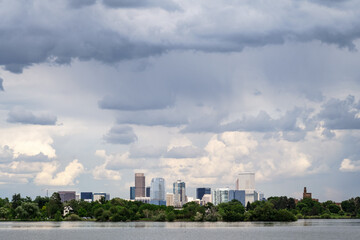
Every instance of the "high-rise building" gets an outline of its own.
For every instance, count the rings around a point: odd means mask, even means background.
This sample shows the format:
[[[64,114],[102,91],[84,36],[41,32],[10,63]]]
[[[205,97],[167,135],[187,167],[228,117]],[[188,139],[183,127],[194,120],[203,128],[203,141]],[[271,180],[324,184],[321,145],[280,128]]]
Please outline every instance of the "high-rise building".
[[[88,202],[92,202],[93,200],[93,193],[91,192],[81,192],[80,195],[81,200]]]
[[[165,182],[164,178],[153,178],[151,181],[150,193],[150,197],[151,201],[150,202],[151,204],[160,205],[166,205],[165,192]]]
[[[251,172],[244,172],[239,174],[237,179],[236,182],[236,190],[255,190],[255,173]]]
[[[211,194],[211,188],[196,188],[196,198],[201,200],[205,193],[206,194]]]
[[[66,202],[71,200],[75,200],[76,198],[76,192],[74,191],[58,191],[58,192],[60,196],[61,202]]]
[[[174,202],[174,206],[177,207],[182,207],[182,205],[186,203],[186,189],[185,182],[180,181],[182,180],[177,180],[177,182],[174,182],[173,185]]]
[[[237,179],[236,182],[236,190],[240,190],[245,191],[245,195],[244,206],[246,206],[248,202],[251,203],[252,203],[258,199],[255,198],[257,198],[255,190],[255,173],[251,172],[244,172],[239,174]]]
[[[174,194],[172,193],[167,193],[166,196],[166,206],[174,206]]]
[[[135,186],[131,186],[130,189],[130,200],[135,200]]]
[[[93,201],[100,201],[102,197],[103,199],[104,197],[105,201],[109,201],[110,199],[110,194],[106,193],[94,193],[93,196]]]
[[[217,205],[221,203],[225,203],[229,201],[229,188],[216,188],[212,193],[212,200],[214,205]]]
[[[230,190],[229,193],[229,201],[234,200],[234,199],[240,201],[244,207],[246,207],[245,198],[245,190]]]
[[[145,178],[144,173],[135,173],[135,197],[144,197],[146,196],[145,191]]]
[[[150,197],[151,195],[151,187],[146,187],[146,197]]]

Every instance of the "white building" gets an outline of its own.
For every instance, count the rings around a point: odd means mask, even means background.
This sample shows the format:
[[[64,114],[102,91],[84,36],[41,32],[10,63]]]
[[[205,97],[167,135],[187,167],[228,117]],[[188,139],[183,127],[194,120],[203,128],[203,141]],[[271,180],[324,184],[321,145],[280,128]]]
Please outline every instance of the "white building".
[[[167,193],[166,196],[166,206],[174,206],[174,194],[172,193]]]
[[[174,206],[177,207],[182,207],[182,205],[186,203],[186,189],[185,182],[180,181],[182,180],[177,180],[177,181],[173,183],[173,187],[174,201]]]
[[[218,188],[212,191],[212,196],[213,204],[216,205],[220,204],[221,203],[225,203],[229,201],[229,188]]]
[[[204,194],[201,200],[201,205],[205,205],[209,202],[212,203],[212,195],[210,194]]]

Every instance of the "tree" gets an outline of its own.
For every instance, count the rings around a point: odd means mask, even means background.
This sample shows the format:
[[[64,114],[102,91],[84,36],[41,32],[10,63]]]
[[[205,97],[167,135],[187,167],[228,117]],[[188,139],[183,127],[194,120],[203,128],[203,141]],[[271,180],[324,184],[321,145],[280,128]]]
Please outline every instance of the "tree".
[[[19,219],[25,220],[34,219],[38,218],[40,216],[40,212],[39,208],[36,203],[28,202],[23,202],[22,204],[15,209],[16,217]]]
[[[338,214],[339,213],[341,209],[338,205],[334,204],[330,204],[328,207],[328,208],[331,213]]]
[[[59,212],[61,213],[63,210],[63,205],[61,201],[61,199],[59,193],[55,192],[54,192],[50,198],[48,203],[46,204],[46,208],[48,212],[48,216],[51,218],[54,218],[58,211]]]
[[[17,207],[21,205],[22,201],[20,193],[19,194],[15,194],[12,196],[11,207],[11,208],[15,210]]]
[[[252,210],[250,202],[247,202],[246,209],[246,211]]]

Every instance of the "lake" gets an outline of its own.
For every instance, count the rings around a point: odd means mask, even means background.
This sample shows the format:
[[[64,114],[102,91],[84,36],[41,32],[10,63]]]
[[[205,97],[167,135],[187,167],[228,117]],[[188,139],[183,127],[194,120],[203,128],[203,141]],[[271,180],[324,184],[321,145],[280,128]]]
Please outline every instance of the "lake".
[[[311,239],[360,239],[360,219],[326,219],[322,220],[308,219],[290,223],[270,222],[239,222],[235,223],[217,222],[216,223],[180,222],[171,223],[167,222],[139,222],[117,223],[79,222],[0,222],[0,240],[43,240],[47,239],[56,240],[60,239],[71,240],[119,239],[130,240],[140,239],[143,240],[158,240],[162,239],[181,240],[193,239],[200,240],[208,240],[245,239],[258,240],[300,239],[304,240]]]

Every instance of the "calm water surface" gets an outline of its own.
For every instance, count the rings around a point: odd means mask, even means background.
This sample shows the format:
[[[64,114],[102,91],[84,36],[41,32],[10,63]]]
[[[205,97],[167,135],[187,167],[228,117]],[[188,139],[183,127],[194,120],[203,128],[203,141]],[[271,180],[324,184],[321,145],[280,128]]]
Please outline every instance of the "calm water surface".
[[[68,240],[93,240],[98,239],[105,240],[109,239],[132,240],[138,239],[145,240],[185,240],[189,239],[204,240],[248,239],[255,240],[260,240],[298,239],[304,240],[317,239],[334,239],[338,240],[343,239],[360,239],[360,220],[352,220],[302,220],[292,223],[245,222],[237,223],[226,223],[222,222],[212,223],[169,223],[147,222],[115,223],[79,222],[0,222],[0,240],[44,240],[48,239],[55,240],[61,239]]]

